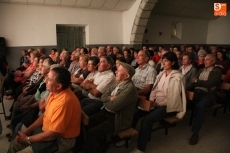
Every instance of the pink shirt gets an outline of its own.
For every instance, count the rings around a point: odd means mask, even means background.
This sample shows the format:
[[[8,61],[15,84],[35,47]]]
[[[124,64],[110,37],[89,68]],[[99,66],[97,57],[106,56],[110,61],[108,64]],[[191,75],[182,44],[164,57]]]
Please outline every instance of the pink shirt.
[[[167,104],[167,94],[169,81],[171,73],[167,76],[166,77],[166,73],[165,72],[162,76],[155,89],[151,92],[150,97],[150,101],[154,101],[155,99],[155,102],[159,104],[161,106],[166,106]]]

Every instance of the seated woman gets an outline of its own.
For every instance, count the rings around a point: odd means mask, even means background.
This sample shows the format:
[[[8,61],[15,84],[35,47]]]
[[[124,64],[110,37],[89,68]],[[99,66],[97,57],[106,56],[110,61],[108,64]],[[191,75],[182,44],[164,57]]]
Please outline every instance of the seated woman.
[[[98,73],[97,68],[99,62],[99,58],[96,56],[91,56],[90,58],[89,56],[87,68],[90,73],[86,78],[85,80],[88,80],[93,81],[94,79],[95,74],[96,74]],[[88,97],[89,92],[84,90],[82,90],[82,93],[84,97]]]
[[[127,60],[125,62],[129,64],[131,64],[131,63],[133,60],[131,55],[131,51],[129,50],[130,49],[126,50],[123,52],[125,60]]]
[[[44,55],[39,58],[39,62],[37,66],[36,65],[36,70],[32,75],[27,81],[27,82],[23,84],[16,89],[16,98],[21,98],[17,96],[20,96],[18,95],[22,96],[28,91],[32,89],[33,87],[37,85],[36,83],[38,83],[39,84],[42,80],[41,70],[42,68],[43,61],[48,58],[50,57]],[[38,62],[36,62],[37,60],[38,58],[36,57],[34,61],[35,61],[36,64]]]
[[[199,69],[204,68],[204,58],[207,54],[208,53],[204,50],[199,50],[197,55],[198,57],[199,58],[195,61],[194,66],[197,70],[198,72]]]
[[[79,62],[80,68],[74,73],[75,74],[71,76],[71,80],[72,86],[75,90],[74,90],[75,92],[80,89],[80,86],[79,86],[84,80],[88,75],[90,73],[87,68],[88,60],[88,55],[80,55]]]
[[[12,99],[14,94],[15,94],[15,89],[16,89],[21,85],[26,83],[27,79],[29,79],[36,70],[38,67],[39,57],[36,51],[34,51],[30,53],[30,59],[31,63],[29,67],[24,71],[18,71],[18,70],[14,72],[13,77],[12,74],[7,78],[8,86],[8,91],[6,91],[6,92],[8,96],[5,98],[8,100]]]
[[[227,72],[230,65],[230,61],[227,59],[226,54],[224,51],[218,51],[217,54],[217,59],[215,65],[217,67],[221,69],[219,70],[221,70],[223,75],[225,75]]]
[[[185,52],[182,56],[182,65],[179,70],[180,70],[185,77],[186,83],[186,90],[192,90],[193,85],[192,84],[191,82],[194,77],[195,79],[197,71],[195,67],[193,67],[192,62],[194,58],[193,53],[189,52]]]
[[[133,129],[136,125],[139,119],[143,117],[141,124],[140,130],[139,131],[136,149],[131,152],[133,153],[139,153],[144,152],[148,141],[149,135],[150,135],[153,123],[161,120],[167,116],[167,115],[171,114],[171,115],[176,113],[176,117],[182,119],[185,114],[186,110],[186,106],[185,85],[185,81],[184,77],[178,69],[178,60],[176,56],[173,52],[168,52],[162,56],[164,70],[158,75],[155,82],[149,99],[151,103],[151,111],[145,111],[141,108],[137,108],[134,113],[133,121],[132,125]]]
[[[52,48],[50,53],[49,56],[54,62],[55,59],[55,52],[57,51],[56,48]]]

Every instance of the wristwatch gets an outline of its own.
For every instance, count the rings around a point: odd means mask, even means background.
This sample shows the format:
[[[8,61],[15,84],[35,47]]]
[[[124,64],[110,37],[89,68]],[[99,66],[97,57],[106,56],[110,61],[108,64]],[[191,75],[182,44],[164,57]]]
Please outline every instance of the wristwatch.
[[[30,138],[31,137],[27,137],[27,142],[30,146],[31,145]]]

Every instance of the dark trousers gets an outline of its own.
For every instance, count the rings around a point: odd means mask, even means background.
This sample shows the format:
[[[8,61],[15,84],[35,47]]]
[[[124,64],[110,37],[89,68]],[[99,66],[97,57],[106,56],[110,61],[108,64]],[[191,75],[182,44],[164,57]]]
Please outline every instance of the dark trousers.
[[[104,104],[100,101],[95,99],[85,98],[80,101],[80,102],[82,110],[86,113],[85,114],[89,116],[94,114],[100,111],[100,110],[103,105]]]
[[[200,93],[202,92],[196,92],[195,90],[194,100],[196,113],[195,114],[195,119],[193,124],[192,129],[193,134],[198,134],[201,128],[205,115],[205,111],[208,105],[209,106],[211,102],[211,100],[210,96],[208,92],[204,93],[206,92]]]
[[[114,132],[115,124],[114,126],[115,118],[115,114],[109,112],[104,109],[99,112],[89,117],[89,121],[88,130],[89,128],[87,135],[85,143],[83,149],[83,153],[102,153],[106,151],[107,146],[105,140],[103,139],[105,135],[110,134]]]
[[[135,110],[133,120],[132,126],[134,129],[139,119],[140,118],[144,117],[141,122],[141,126],[139,131],[137,143],[137,148],[142,151],[146,151],[145,150],[148,140],[149,136],[151,132],[153,123],[157,122],[161,120],[167,116],[166,107],[167,106],[161,106],[163,107],[158,107],[154,109],[149,112],[138,109],[138,108]]]

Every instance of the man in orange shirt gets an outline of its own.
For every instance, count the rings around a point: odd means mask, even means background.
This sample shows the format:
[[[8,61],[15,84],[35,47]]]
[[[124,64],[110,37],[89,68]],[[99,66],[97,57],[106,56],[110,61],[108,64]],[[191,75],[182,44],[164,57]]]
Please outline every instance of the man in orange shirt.
[[[52,152],[57,151],[58,153],[65,152],[69,151],[74,145],[76,137],[79,135],[80,131],[81,113],[81,109],[80,104],[77,98],[74,94],[69,88],[70,82],[70,74],[66,68],[60,67],[56,67],[51,70],[48,75],[46,79],[46,87],[50,94],[47,101],[44,114],[39,117],[36,121],[23,132],[19,132],[14,141],[11,142],[8,152],[10,153],[14,153],[19,151],[20,153],[47,152]],[[38,130],[42,125],[42,129]]]

